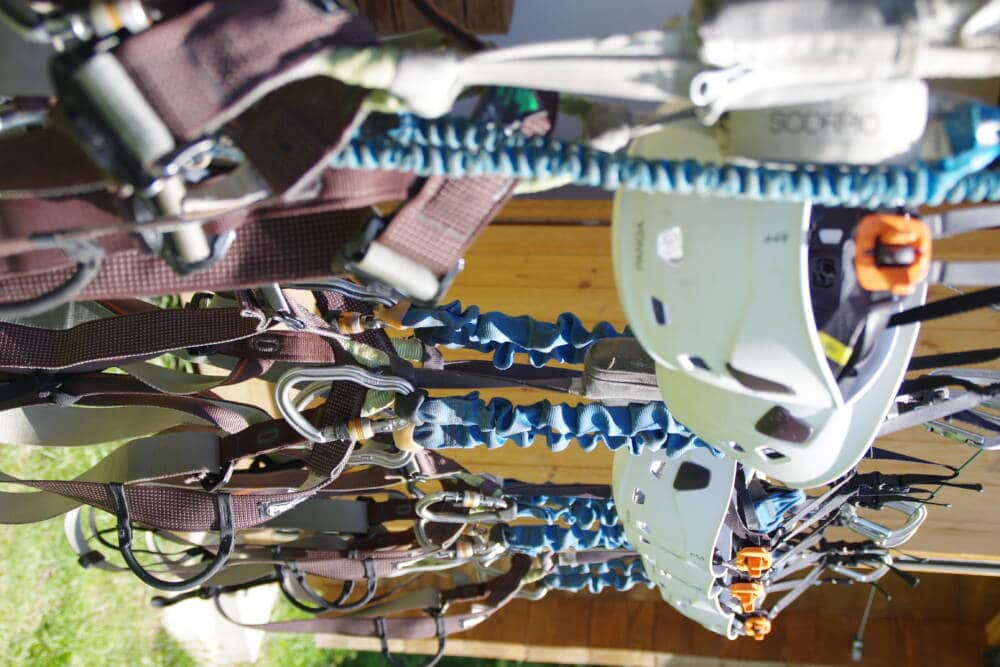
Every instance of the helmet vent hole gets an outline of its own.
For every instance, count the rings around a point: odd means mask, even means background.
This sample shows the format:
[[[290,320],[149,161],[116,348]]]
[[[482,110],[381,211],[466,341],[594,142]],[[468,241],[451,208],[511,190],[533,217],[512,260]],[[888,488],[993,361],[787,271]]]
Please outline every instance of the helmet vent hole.
[[[779,461],[788,459],[787,456],[771,448],[764,448],[759,451],[770,460],[775,461]]]
[[[733,441],[723,441],[721,444],[728,447],[734,451],[738,453],[745,453],[746,450],[739,444]]]
[[[642,544],[649,545],[650,543],[648,539],[644,536],[643,535],[639,535],[639,540]]]
[[[757,391],[790,394],[794,394],[793,390],[787,386],[779,382],[749,373],[736,368],[727,362],[726,367],[732,377],[749,390]]]
[[[650,300],[653,317],[657,324],[661,326],[665,326],[670,324],[670,317],[669,310],[665,304],[655,297],[651,297]]]
[[[650,466],[650,473],[654,478],[658,479],[662,478],[666,470],[667,466],[667,462],[663,460],[658,460],[653,462]]]
[[[646,496],[644,492],[641,488],[637,487],[633,489],[632,497],[632,501],[634,504],[641,505],[645,503]]]
[[[688,356],[687,360],[693,367],[708,371],[712,370],[710,366],[703,358],[696,356]]]

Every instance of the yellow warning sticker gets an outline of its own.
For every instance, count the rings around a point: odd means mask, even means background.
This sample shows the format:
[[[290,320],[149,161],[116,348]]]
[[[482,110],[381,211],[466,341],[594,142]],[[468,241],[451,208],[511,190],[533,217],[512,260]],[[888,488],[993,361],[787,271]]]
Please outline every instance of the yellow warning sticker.
[[[844,344],[840,341],[826,333],[821,331],[819,334],[822,347],[827,358],[838,365],[843,366],[847,364],[853,352],[853,348]]]

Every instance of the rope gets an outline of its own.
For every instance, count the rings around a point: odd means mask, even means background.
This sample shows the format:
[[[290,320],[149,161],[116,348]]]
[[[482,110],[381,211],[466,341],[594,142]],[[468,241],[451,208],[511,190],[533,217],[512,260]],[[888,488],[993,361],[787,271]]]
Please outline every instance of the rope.
[[[564,179],[576,185],[613,190],[621,189],[666,194],[687,194],[756,200],[809,201],[824,205],[859,206],[874,208],[1000,201],[1000,169],[966,173],[961,161],[950,160],[937,164],[919,163],[913,166],[791,165],[781,168],[732,164],[721,165],[690,160],[654,160],[602,152],[583,145],[539,137],[529,138],[488,125],[476,127],[455,118],[434,120],[412,119],[395,136],[357,136],[331,160],[334,168],[412,172],[420,176],[446,176],[454,178],[489,175],[529,180]]]
[[[613,451],[626,447],[635,455],[648,448],[655,450],[665,449],[670,456],[678,455],[689,447],[698,446],[709,447],[673,418],[663,403],[632,404],[625,406],[608,406],[598,403],[576,405],[554,404],[544,400],[527,406],[515,406],[505,398],[494,398],[487,403],[480,398],[477,391],[461,397],[427,398],[414,410],[414,415],[402,415],[417,424],[414,433],[416,442],[426,449],[472,448],[483,444],[492,449],[511,441],[523,448],[529,447],[537,437],[542,437],[553,452],[564,451],[573,440],[577,440],[584,451],[591,451],[601,442]]]
[[[609,323],[601,322],[589,331],[573,313],[561,313],[555,323],[542,322],[526,315],[515,317],[498,312],[480,313],[478,306],[471,306],[463,310],[459,300],[436,308],[410,307],[403,319],[404,326],[419,329],[418,336],[426,343],[451,347],[460,347],[493,353],[493,363],[499,369],[507,369],[513,364],[516,353],[527,353],[531,364],[538,368],[550,361],[565,363],[582,363],[589,347],[599,339],[627,336],[629,331],[619,332]]]

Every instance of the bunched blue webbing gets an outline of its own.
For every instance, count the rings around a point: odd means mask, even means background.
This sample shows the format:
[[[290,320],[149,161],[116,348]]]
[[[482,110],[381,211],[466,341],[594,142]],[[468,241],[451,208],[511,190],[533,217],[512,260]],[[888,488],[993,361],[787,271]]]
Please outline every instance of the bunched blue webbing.
[[[495,449],[510,441],[523,448],[530,446],[536,437],[542,437],[551,451],[563,451],[576,439],[584,451],[590,451],[603,442],[611,451],[625,447],[636,455],[645,448],[664,449],[671,455],[677,455],[690,446],[707,446],[673,418],[663,403],[632,404],[627,406],[608,406],[598,403],[576,405],[558,404],[542,401],[526,406],[515,406],[505,398],[494,398],[487,403],[480,398],[477,391],[461,397],[426,398],[409,417],[416,425],[413,438],[426,449],[468,448],[484,445]]]
[[[932,164],[921,162],[911,166],[791,165],[781,168],[727,164],[702,163],[692,160],[656,160],[602,152],[581,144],[565,143],[549,137],[530,138],[490,125],[474,127],[452,118],[435,121],[412,120],[413,127],[389,135],[357,136],[330,161],[333,168],[406,171],[422,176],[446,176],[454,178],[489,175],[529,180],[564,179],[576,185],[613,190],[623,189],[666,194],[693,194],[718,197],[797,202],[808,201],[830,206],[859,206],[877,208],[1000,201],[1000,170],[971,171],[983,162],[970,163],[961,156]]]
[[[561,566],[554,572],[543,579],[540,585],[546,588],[576,592],[587,589],[591,593],[599,593],[609,587],[619,591],[626,591],[640,585],[649,588],[655,586],[646,575],[640,558],[621,559],[598,564],[567,566]]]
[[[619,332],[609,323],[603,322],[588,330],[573,313],[561,313],[555,323],[542,322],[526,315],[514,317],[498,312],[481,313],[477,306],[471,306],[463,310],[460,302],[455,301],[446,305],[434,308],[410,307],[403,319],[403,324],[418,330],[418,336],[426,343],[451,347],[460,347],[493,353],[493,364],[500,369],[507,369],[513,364],[516,353],[526,353],[532,365],[540,367],[551,361],[566,363],[582,363],[587,351],[597,340],[631,335],[629,331]]]
[[[570,525],[580,525],[588,528],[595,523],[608,526],[618,524],[618,518],[613,499],[583,498],[537,495],[539,496],[516,496],[518,518],[532,518],[541,520],[549,524],[561,522]]]
[[[619,524],[609,526],[597,525],[592,531],[577,524],[567,527],[555,525],[523,525],[503,526],[503,537],[511,552],[537,555],[547,551],[558,552],[571,550],[608,549],[630,548],[624,533],[623,527]]]

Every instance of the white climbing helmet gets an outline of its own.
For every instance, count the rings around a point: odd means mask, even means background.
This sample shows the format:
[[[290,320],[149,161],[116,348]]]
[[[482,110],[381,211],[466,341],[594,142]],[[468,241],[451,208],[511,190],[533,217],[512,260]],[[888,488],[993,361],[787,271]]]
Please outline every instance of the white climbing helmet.
[[[641,553],[646,574],[659,589],[665,601],[682,614],[712,631],[732,639],[743,633],[733,611],[720,603],[720,596],[725,589],[716,582],[726,574],[725,566],[714,562],[717,551],[724,562],[732,558],[732,532],[724,525],[735,483],[736,463],[731,459],[715,456],[705,447],[694,447],[671,459],[665,451],[645,450],[637,456],[621,449],[615,456],[612,477],[612,487],[620,519],[629,542]]]
[[[666,403],[678,420],[730,457],[789,486],[805,488],[826,484],[854,467],[871,444],[892,403],[916,341],[917,325],[883,329],[864,344],[865,356],[838,383],[827,357],[847,363],[850,349],[816,327],[814,311],[828,318],[855,282],[850,261],[828,263],[821,252],[810,251],[811,222],[845,213],[834,209],[815,209],[809,204],[618,192],[615,201],[613,235],[616,281],[624,310],[637,339],[657,363],[657,382]],[[687,156],[704,161],[722,161],[714,136],[696,122],[671,124],[668,128],[633,143],[631,154],[661,158]],[[853,237],[853,220],[837,221],[812,241],[833,249],[837,260],[846,256],[840,243]],[[889,310],[921,304],[926,289],[922,284],[909,297],[896,299]],[[818,301],[816,284],[833,294]]]

